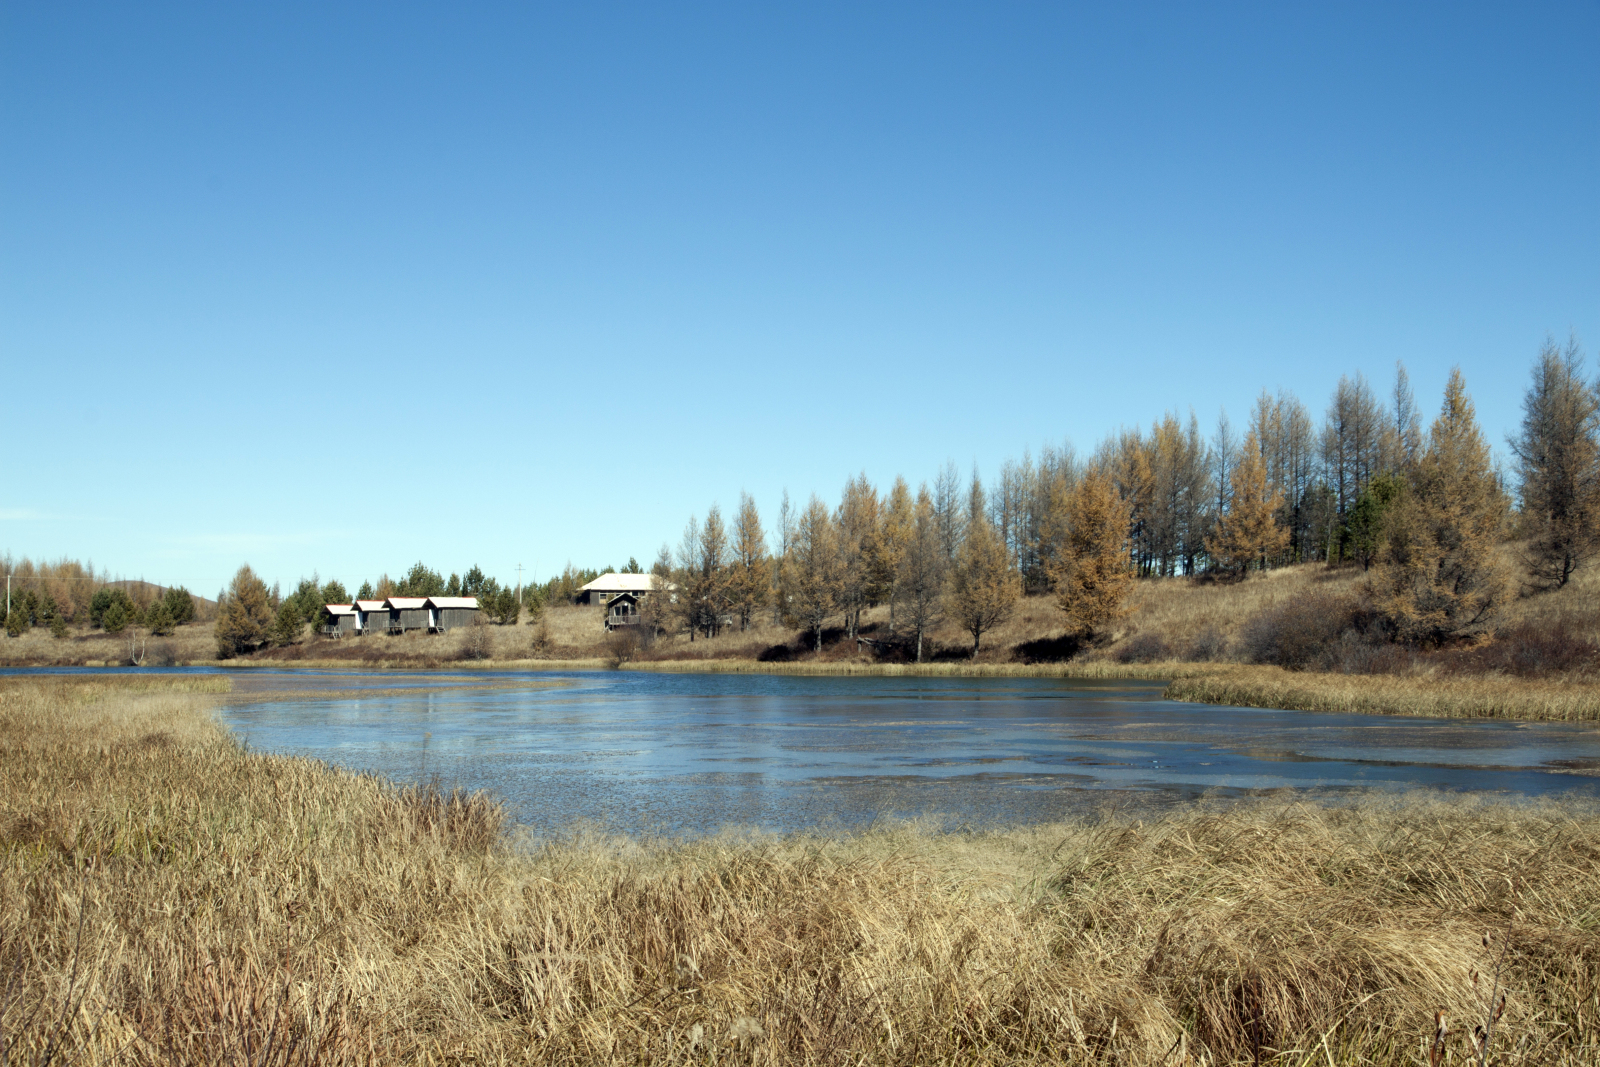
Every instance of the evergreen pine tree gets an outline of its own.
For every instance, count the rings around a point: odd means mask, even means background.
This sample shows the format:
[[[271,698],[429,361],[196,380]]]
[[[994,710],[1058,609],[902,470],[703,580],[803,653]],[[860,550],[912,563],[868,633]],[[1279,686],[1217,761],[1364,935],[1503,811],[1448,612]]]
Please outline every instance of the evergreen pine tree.
[[[1386,540],[1386,524],[1390,513],[1404,490],[1404,483],[1398,475],[1384,474],[1374,478],[1364,487],[1350,511],[1343,533],[1344,554],[1359,563],[1364,571],[1368,570],[1381,554]]]
[[[158,636],[165,636],[171,634],[176,626],[164,599],[154,602],[145,615],[145,624],[152,634]]]
[[[281,604],[271,630],[271,637],[274,644],[280,647],[285,647],[296,643],[303,634],[306,621],[297,603],[290,598]]]

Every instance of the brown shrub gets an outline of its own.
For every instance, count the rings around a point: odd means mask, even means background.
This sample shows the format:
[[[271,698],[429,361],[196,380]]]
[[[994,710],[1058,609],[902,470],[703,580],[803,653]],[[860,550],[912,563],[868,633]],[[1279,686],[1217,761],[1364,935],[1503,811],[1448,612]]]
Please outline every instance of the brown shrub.
[[[1136,634],[1116,646],[1111,653],[1111,658],[1120,663],[1148,663],[1171,658],[1171,650],[1166,642],[1159,634],[1147,632]]]
[[[466,628],[458,655],[462,660],[486,660],[491,658],[494,650],[492,632],[483,620],[479,619]]]
[[[534,626],[530,638],[530,651],[535,658],[545,658],[549,656],[554,646],[554,639],[547,618],[542,614]]]
[[[1532,677],[1550,674],[1573,674],[1594,672],[1600,665],[1600,644],[1580,633],[1564,619],[1537,623],[1525,621],[1512,626],[1484,645],[1466,649],[1454,650],[1442,657],[1447,668],[1456,672],[1496,672],[1521,677]]]
[[[614,670],[637,657],[643,645],[643,637],[640,627],[629,626],[616,629],[608,633],[605,641],[607,662]]]
[[[1216,626],[1206,626],[1193,636],[1183,658],[1193,662],[1211,662],[1225,659],[1228,649],[1228,640],[1226,634]]]
[[[176,645],[172,641],[163,640],[150,642],[146,651],[146,663],[153,666],[166,667],[176,666],[181,662]]]
[[[1240,647],[1244,658],[1255,663],[1279,666],[1296,671],[1331,665],[1346,634],[1361,634],[1364,629],[1364,608],[1356,599],[1316,591],[1277,604],[1258,613],[1245,624],[1240,635]]]

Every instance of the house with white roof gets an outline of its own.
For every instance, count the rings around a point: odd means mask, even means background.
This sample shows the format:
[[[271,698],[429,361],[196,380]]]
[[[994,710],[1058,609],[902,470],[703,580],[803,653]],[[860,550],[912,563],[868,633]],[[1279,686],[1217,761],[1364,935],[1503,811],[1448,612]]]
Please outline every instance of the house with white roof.
[[[669,591],[676,587],[651,574],[607,573],[580,587],[575,596],[576,603],[590,605],[605,605],[619,595],[630,594],[637,600],[661,588]]]

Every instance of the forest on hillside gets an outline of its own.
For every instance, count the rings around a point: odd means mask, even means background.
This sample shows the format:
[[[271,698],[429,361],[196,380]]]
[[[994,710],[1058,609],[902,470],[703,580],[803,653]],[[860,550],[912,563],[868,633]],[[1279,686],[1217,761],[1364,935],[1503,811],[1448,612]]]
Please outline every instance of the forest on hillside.
[[[1006,463],[990,485],[950,464],[914,491],[902,477],[882,492],[863,475],[849,480],[836,506],[814,495],[801,507],[784,498],[769,542],[754,501],[743,494],[730,523],[717,505],[690,519],[678,547],[663,546],[651,570],[678,586],[675,599],[655,604],[661,626],[712,635],[768,609],[821,642],[824,625],[836,621],[854,638],[864,608],[887,603],[890,631],[919,647],[930,624],[952,619],[971,635],[973,653],[1026,593],[1056,596],[1078,642],[1091,642],[1120,617],[1133,581],[1186,575],[1198,580],[1235,581],[1257,571],[1310,562],[1368,572],[1367,594],[1351,621],[1373,638],[1431,647],[1489,632],[1511,598],[1566,584],[1600,545],[1600,383],[1589,377],[1577,341],[1545,345],[1534,362],[1508,472],[1499,468],[1478,423],[1466,381],[1456,369],[1428,422],[1401,365],[1384,397],[1361,374],[1341,378],[1320,421],[1292,393],[1260,394],[1241,434],[1224,418],[1206,435],[1195,418],[1168,413],[1149,427],[1117,432],[1085,455],[1063,447]],[[568,593],[581,575],[571,572],[551,584],[550,595]]]

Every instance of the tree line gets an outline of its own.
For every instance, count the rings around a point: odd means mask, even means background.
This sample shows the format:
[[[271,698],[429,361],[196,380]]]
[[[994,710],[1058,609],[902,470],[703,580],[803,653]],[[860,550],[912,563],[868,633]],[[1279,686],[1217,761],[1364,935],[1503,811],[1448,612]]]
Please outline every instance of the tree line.
[[[89,564],[65,559],[52,563],[0,556],[0,565],[10,577],[11,589],[9,607],[4,609],[3,624],[9,637],[19,637],[36,627],[46,628],[57,638],[67,637],[72,626],[119,633],[129,626],[142,626],[159,635],[170,634],[175,627],[195,621],[200,610],[194,597],[183,587],[166,588],[143,582],[110,577]]]
[[[1237,579],[1255,571],[1310,561],[1371,571],[1374,606],[1394,639],[1433,644],[1486,629],[1518,588],[1520,577],[1503,566],[1501,544],[1521,542],[1521,584],[1529,589],[1564,585],[1600,546],[1600,394],[1575,339],[1564,347],[1548,342],[1535,361],[1521,425],[1511,439],[1513,479],[1496,467],[1459,369],[1451,371],[1437,416],[1427,428],[1402,364],[1386,400],[1360,374],[1340,378],[1320,425],[1293,393],[1260,394],[1241,439],[1223,415],[1212,435],[1169,412],[1149,428],[1114,433],[1086,457],[1064,447],[1005,463],[992,487],[950,463],[913,492],[903,477],[882,493],[863,474],[848,481],[836,506],[815,495],[798,508],[784,495],[770,547],[754,500],[742,493],[731,527],[716,505],[689,520],[678,547],[663,546],[652,570],[677,588],[650,608],[656,625],[709,637],[731,625],[743,629],[764,608],[821,647],[824,627],[835,622],[856,639],[865,607],[887,605],[889,636],[902,636],[920,662],[930,627],[949,619],[971,636],[973,655],[1027,593],[1054,595],[1078,640],[1092,639],[1119,616],[1135,578],[1184,576]]]

